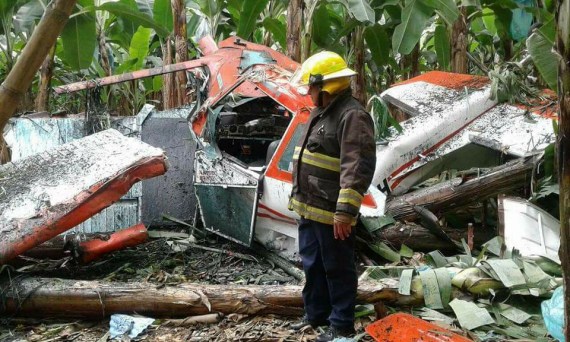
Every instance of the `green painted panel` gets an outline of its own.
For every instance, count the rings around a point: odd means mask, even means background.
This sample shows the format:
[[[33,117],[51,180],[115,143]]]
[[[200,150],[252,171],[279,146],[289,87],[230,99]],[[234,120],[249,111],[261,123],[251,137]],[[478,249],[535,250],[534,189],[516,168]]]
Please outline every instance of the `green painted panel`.
[[[195,189],[199,204],[203,222],[207,229],[238,243],[250,246],[252,242],[256,207],[257,205],[257,191],[256,187],[230,187],[207,185],[195,183]]]

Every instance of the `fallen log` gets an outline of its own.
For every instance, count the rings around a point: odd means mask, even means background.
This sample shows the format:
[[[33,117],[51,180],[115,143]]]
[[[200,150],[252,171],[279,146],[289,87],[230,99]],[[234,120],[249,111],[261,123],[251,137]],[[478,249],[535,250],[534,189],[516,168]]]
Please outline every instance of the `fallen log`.
[[[390,245],[398,249],[404,244],[415,251],[452,250],[456,249],[456,245],[441,239],[433,234],[426,228],[420,225],[412,223],[404,223],[398,222],[393,225],[379,230],[375,232],[376,236]],[[489,229],[478,229],[474,231],[474,242],[477,247],[493,238],[498,234]],[[453,240],[458,241],[462,239],[468,240],[468,229],[456,229],[444,228],[444,232]]]
[[[394,198],[386,204],[386,213],[398,220],[414,221],[419,217],[414,209],[414,205],[420,205],[435,213],[448,212],[471,203],[481,201],[528,185],[532,177],[532,173],[539,159],[538,155],[519,159],[491,169],[487,174],[467,181],[458,178],[400,196]]]
[[[14,279],[2,285],[2,295],[4,304],[0,311],[0,315],[10,315],[24,317],[78,317],[94,319],[100,319],[115,313],[135,313],[152,317],[184,317],[219,312],[225,314],[236,313],[256,315],[275,314],[290,316],[299,316],[303,313],[302,286],[257,286],[182,284],[175,286],[158,286],[148,283],[122,283],[95,281],[85,281],[43,278]],[[359,285],[357,303],[375,303],[382,301],[389,305],[404,306],[419,305],[423,303],[423,294],[417,292],[410,296],[400,295],[396,286],[377,283],[364,283]]]

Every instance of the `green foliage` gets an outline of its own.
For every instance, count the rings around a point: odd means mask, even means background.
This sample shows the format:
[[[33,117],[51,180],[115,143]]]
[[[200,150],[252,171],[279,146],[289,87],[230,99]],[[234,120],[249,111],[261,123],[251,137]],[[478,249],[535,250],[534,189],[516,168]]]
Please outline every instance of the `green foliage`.
[[[149,51],[149,45],[151,37],[152,30],[141,26],[133,36],[129,50],[129,58],[137,61],[132,66],[132,70],[138,70],[143,68],[145,59],[148,55]]]
[[[529,96],[524,87],[532,86],[525,80],[521,99],[515,90],[526,76],[537,76],[527,69],[518,71],[510,67],[502,76],[505,52],[512,44],[510,30],[513,16],[512,11],[521,7],[513,0],[306,0],[307,8],[303,32],[303,56],[324,49],[332,50],[354,61],[354,53],[361,53],[351,45],[355,32],[363,32],[368,92],[375,94],[402,78],[410,69],[409,58],[404,58],[419,45],[420,55],[418,69],[424,72],[431,69],[450,70],[451,59],[450,29],[460,14],[459,7],[464,7],[467,13],[469,51],[472,56],[491,69],[500,66],[493,74],[496,93],[502,100],[517,101]],[[56,57],[57,64],[55,84],[102,76],[104,72],[101,67],[97,47],[97,33],[104,34],[113,74],[146,67],[145,62],[154,66],[162,65],[162,53],[160,44],[173,30],[173,21],[170,0],[129,0],[107,1],[78,0],[78,8],[61,38]],[[188,37],[199,38],[209,30],[216,41],[235,34],[259,43],[285,49],[287,42],[286,11],[289,0],[186,0]],[[43,12],[48,0],[0,0],[0,77],[10,69]],[[541,76],[552,89],[556,89],[557,77],[557,59],[552,50],[555,35],[553,13],[557,1],[543,0],[544,9],[526,8],[542,26],[536,29],[526,41],[514,46],[514,59],[523,59],[525,45]],[[146,92],[155,91],[160,83],[161,77],[139,84]],[[389,117],[380,118],[379,122],[394,126]],[[473,67],[471,72],[481,72]],[[134,88],[127,93],[137,93]]]
[[[138,8],[140,12],[150,17],[152,17],[154,13],[153,9],[155,4],[154,5],[155,0],[136,0],[136,3]]]
[[[372,57],[377,66],[381,66],[387,64],[389,59],[389,38],[386,31],[382,25],[377,24],[366,28],[364,35],[365,41],[367,45],[371,52]]]
[[[313,39],[316,44],[322,47],[327,48],[331,43],[331,35],[332,33],[330,16],[326,4],[322,3],[316,10],[314,14],[313,25]]]
[[[457,20],[460,14],[457,6],[454,0],[425,0],[424,3],[428,6],[434,9],[439,16],[450,26]]]
[[[438,62],[442,70],[449,70],[450,67],[451,49],[450,43],[446,27],[442,25],[437,25],[435,31],[434,41],[437,57]]]
[[[91,15],[86,14],[72,17],[66,25],[61,35],[63,46],[63,55],[60,56],[67,65],[69,65],[72,70],[77,71],[87,68],[90,66],[93,59],[93,54],[97,45],[95,22],[95,18]]]
[[[237,29],[237,35],[245,39],[249,38],[254,30],[256,25],[257,19],[260,14],[265,8],[267,5],[269,0],[244,0],[242,10],[240,14],[240,18]]]
[[[83,9],[85,11],[92,12],[98,10],[108,11],[118,17],[129,20],[136,25],[154,29],[157,34],[162,37],[169,36],[170,32],[167,28],[161,25],[150,16],[139,11],[138,9],[121,2],[109,2],[97,7],[95,6]]]
[[[153,12],[154,20],[160,25],[165,28],[169,31],[172,31],[173,27],[173,19],[170,0],[154,0]]]
[[[528,83],[528,72],[524,70],[521,66],[516,63],[505,63],[494,67],[496,68],[488,73],[491,80],[491,99],[503,102],[525,104],[529,103],[528,98],[536,98],[538,95],[538,91],[533,85]]]
[[[275,18],[268,18],[263,19],[263,25],[265,29],[271,33],[275,41],[277,41],[282,48],[286,47],[286,24],[281,21]]]
[[[222,9],[223,4],[224,0],[195,0],[195,1],[199,6],[201,11],[208,17],[213,17],[219,13]]]
[[[361,23],[367,24],[371,24],[375,23],[375,14],[368,0],[341,0],[345,5],[347,9],[351,16]]]
[[[406,55],[412,52],[415,46],[419,41],[427,21],[430,19],[432,12],[431,8],[421,1],[417,0],[408,1],[402,13],[402,21],[396,28],[392,37],[392,47],[394,51]]]
[[[555,27],[555,23],[554,19],[551,19],[538,30],[537,30],[527,39],[526,43],[529,53],[541,75],[552,90],[557,91],[558,83],[558,66],[559,58],[557,54],[552,51],[554,45]]]
[[[15,32],[25,32],[30,35],[32,31],[35,26],[36,22],[40,20],[43,13],[45,9],[45,5],[39,1],[30,1],[22,5],[15,14],[13,22],[14,26]]]
[[[375,140],[382,140],[387,138],[391,136],[393,132],[389,127],[393,127],[397,132],[401,133],[403,130],[399,124],[390,114],[387,106],[385,102],[380,97],[375,95],[370,98],[369,102],[370,112],[374,121],[375,125]]]

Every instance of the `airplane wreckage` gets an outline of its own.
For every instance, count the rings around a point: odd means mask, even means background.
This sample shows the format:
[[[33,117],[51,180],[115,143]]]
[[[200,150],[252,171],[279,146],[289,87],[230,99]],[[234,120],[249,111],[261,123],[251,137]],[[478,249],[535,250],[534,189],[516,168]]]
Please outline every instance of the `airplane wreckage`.
[[[552,121],[553,106],[525,107],[499,103],[491,98],[491,84],[486,77],[453,74],[433,71],[394,86],[380,95],[393,114],[401,119],[401,132],[393,129],[391,136],[377,142],[377,163],[373,182],[363,201],[359,217],[366,236],[387,241],[394,245],[405,243],[413,248],[454,248],[454,242],[466,236],[467,230],[444,231],[433,213],[440,213],[528,185],[541,153],[555,138]],[[297,250],[297,215],[286,208],[291,188],[293,154],[301,132],[308,119],[312,102],[288,82],[300,65],[272,49],[233,37],[216,44],[207,36],[199,44],[204,57],[182,63],[63,86],[56,89],[58,95],[178,71],[186,71],[194,81],[196,101],[192,106],[179,109],[187,119],[191,138],[197,146],[194,153],[193,178],[184,180],[193,183],[201,220],[205,228],[236,242],[249,246],[256,240],[286,258],[295,259]],[[164,152],[109,130],[55,148],[48,154],[35,155],[0,167],[0,197],[8,199],[0,201],[0,262],[3,263],[73,227],[119,199],[135,181],[167,173]],[[469,174],[429,187],[407,193],[413,187],[445,170],[478,168],[487,168],[484,174]],[[532,229],[527,233],[534,241],[535,250],[556,251],[558,246],[545,246],[545,239],[536,239]],[[65,173],[46,183],[47,173],[60,170]],[[409,223],[419,220],[425,228]],[[439,241],[428,243],[426,236]],[[396,221],[405,222],[387,228]],[[13,141],[8,132],[6,141]]]

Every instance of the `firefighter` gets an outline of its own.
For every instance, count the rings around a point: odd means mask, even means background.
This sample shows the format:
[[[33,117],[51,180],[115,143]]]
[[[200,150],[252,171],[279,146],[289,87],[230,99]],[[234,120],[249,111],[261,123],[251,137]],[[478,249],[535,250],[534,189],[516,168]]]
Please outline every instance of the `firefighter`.
[[[373,120],[360,103],[351,95],[350,80],[356,73],[347,67],[345,60],[336,53],[325,51],[313,55],[303,63],[293,82],[308,87],[308,92],[315,105],[293,156],[293,187],[288,207],[300,215],[298,242],[306,281],[303,291],[305,315],[301,321],[290,326],[296,330],[308,326],[328,326],[324,333],[318,335],[317,341],[331,341],[340,336],[350,336],[354,334],[354,311],[357,288],[357,274],[355,264],[355,227],[363,196],[371,184],[376,160]]]

